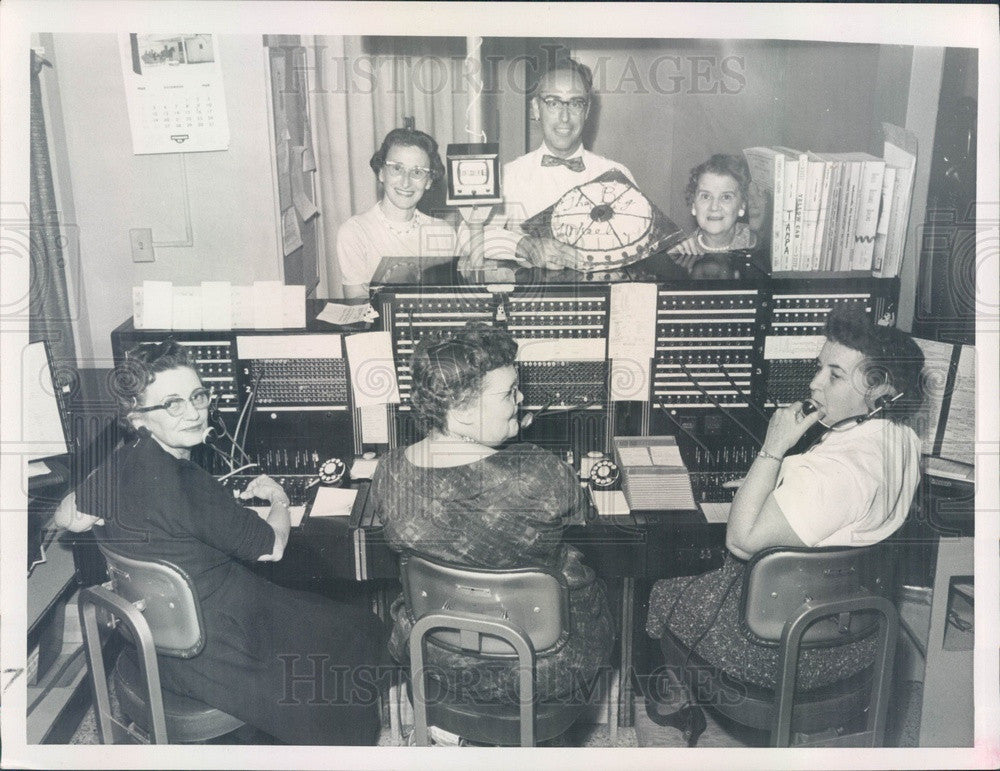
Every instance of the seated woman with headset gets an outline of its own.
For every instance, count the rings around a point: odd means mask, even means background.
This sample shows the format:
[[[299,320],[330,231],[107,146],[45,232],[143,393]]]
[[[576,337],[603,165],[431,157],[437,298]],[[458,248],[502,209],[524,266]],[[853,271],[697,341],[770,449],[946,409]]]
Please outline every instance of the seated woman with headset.
[[[378,736],[377,692],[352,687],[352,683],[374,682],[372,669],[386,662],[382,622],[369,612],[305,592],[284,589],[254,574],[242,562],[281,560],[289,537],[289,499],[280,485],[265,474],[255,478],[241,494],[241,498],[260,497],[272,504],[266,521],[242,505],[207,472],[191,460],[191,450],[207,437],[210,396],[182,347],[171,339],[161,344],[143,344],[131,350],[113,375],[112,389],[130,435],[106,462],[77,488],[75,499],[61,505],[57,524],[78,531],[92,525],[98,541],[114,551],[139,560],[164,560],[182,568],[192,580],[201,605],[206,637],[203,651],[191,658],[159,657],[162,686],[216,707],[288,744],[374,744]],[[316,684],[301,682],[289,693],[288,676],[311,672],[319,659],[328,674],[325,698],[316,699]],[[346,688],[335,687],[347,672]]]
[[[561,541],[564,528],[585,523],[591,513],[574,471],[549,452],[528,443],[504,444],[519,433],[518,406],[522,400],[515,363],[517,344],[507,331],[472,322],[444,340],[425,339],[417,346],[412,359],[412,404],[416,420],[427,435],[415,444],[389,452],[379,461],[371,489],[391,547],[476,568],[547,568],[563,575],[570,591],[570,638],[557,652],[538,658],[536,686],[540,700],[557,698],[592,680],[609,656],[615,635],[604,587],[591,568],[581,563],[581,552]],[[516,663],[486,664],[476,657],[447,651],[428,640],[427,664],[443,672],[479,701],[511,701],[518,692]],[[394,623],[389,648],[395,659],[406,662],[408,637],[415,620],[400,595],[391,608]]]
[[[747,559],[767,547],[869,546],[887,538],[904,523],[920,477],[920,440],[906,422],[920,409],[923,354],[909,335],[897,329],[872,325],[862,308],[845,305],[830,312],[808,400],[777,410],[772,416],[762,448],[733,500],[726,533],[727,559],[721,568],[699,575],[657,581],[650,596],[647,633],[659,639],[668,630],[709,663],[764,688],[775,687],[778,649],[755,644],[741,634],[738,587]],[[859,672],[873,661],[875,641],[873,637],[844,646],[803,651],[797,683],[804,688],[819,687]],[[788,455],[810,427],[818,423],[828,430],[802,454]],[[654,721],[672,725],[678,724],[651,706],[647,710]]]

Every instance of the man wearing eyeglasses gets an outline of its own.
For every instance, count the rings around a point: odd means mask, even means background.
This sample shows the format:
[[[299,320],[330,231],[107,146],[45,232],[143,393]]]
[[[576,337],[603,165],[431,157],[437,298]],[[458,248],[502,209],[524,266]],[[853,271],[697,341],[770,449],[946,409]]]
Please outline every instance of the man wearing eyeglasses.
[[[540,147],[506,164],[503,169],[504,211],[490,219],[485,238],[485,257],[489,259],[513,259],[536,266],[554,268],[575,267],[578,257],[574,248],[557,240],[524,235],[519,224],[552,205],[569,190],[615,168],[634,182],[632,174],[623,165],[583,148],[582,135],[591,106],[592,76],[589,68],[570,59],[558,63],[539,77],[530,104],[531,118],[539,123],[543,140]],[[489,226],[503,226],[504,231]]]

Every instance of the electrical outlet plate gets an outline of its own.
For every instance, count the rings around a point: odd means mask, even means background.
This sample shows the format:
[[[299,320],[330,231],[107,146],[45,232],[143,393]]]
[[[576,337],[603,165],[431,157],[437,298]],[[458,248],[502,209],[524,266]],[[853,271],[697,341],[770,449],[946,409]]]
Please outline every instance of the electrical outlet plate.
[[[138,228],[129,230],[132,258],[134,263],[150,263],[155,261],[154,252],[152,242],[152,233],[150,228]]]

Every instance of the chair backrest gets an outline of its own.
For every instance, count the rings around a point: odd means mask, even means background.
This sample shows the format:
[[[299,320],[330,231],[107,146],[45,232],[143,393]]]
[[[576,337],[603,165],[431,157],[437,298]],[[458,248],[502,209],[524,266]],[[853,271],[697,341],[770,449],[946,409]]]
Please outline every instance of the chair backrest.
[[[103,544],[98,544],[108,566],[108,572],[114,592],[140,609],[150,629],[158,653],[181,658],[189,658],[198,654],[204,646],[204,627],[200,605],[195,588],[189,576],[178,566],[163,560],[142,561],[119,554]]]
[[[542,655],[562,646],[569,635],[569,601],[568,588],[560,575],[537,568],[511,569],[475,569],[432,559],[412,553],[405,553],[401,558],[401,576],[405,602],[416,620],[430,613],[458,611],[508,623],[526,634],[537,654]],[[430,634],[435,642],[451,649],[479,653],[486,656],[505,657],[517,655],[507,642],[488,635],[464,634],[451,630],[439,630]]]
[[[780,547],[763,551],[754,556],[746,566],[741,601],[741,617],[749,634],[760,644],[778,645],[785,624],[804,603],[818,604],[823,602],[845,599],[865,593],[891,598],[893,568],[892,551],[879,545],[866,547],[828,547],[815,549]],[[825,647],[844,644],[869,634],[878,622],[878,614],[863,611],[820,619],[803,636],[802,647]]]

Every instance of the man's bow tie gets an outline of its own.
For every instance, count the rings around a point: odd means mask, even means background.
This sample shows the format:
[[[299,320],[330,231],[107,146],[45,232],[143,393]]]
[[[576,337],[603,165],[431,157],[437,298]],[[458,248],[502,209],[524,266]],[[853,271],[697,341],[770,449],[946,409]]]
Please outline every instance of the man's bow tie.
[[[584,162],[582,156],[576,156],[571,158],[565,159],[546,154],[542,156],[541,163],[542,167],[550,167],[562,165],[575,172],[582,172],[585,168]]]

